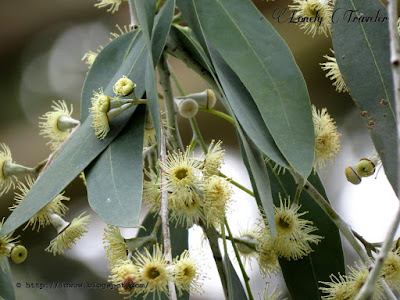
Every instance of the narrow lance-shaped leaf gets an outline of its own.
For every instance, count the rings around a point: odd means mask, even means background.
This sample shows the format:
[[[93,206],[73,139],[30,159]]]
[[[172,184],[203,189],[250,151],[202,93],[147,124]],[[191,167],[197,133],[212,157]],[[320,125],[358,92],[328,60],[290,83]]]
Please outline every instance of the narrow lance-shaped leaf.
[[[108,224],[123,227],[138,227],[142,201],[143,175],[143,161],[142,156],[144,128],[145,106],[142,105],[138,107],[127,125],[119,135],[95,161],[84,171],[87,176],[88,197],[91,208]]]
[[[381,159],[387,177],[393,188],[397,192],[398,181],[397,142],[395,107],[393,95],[393,82],[390,63],[388,24],[386,9],[379,0],[337,0],[333,17],[333,45],[338,65],[351,95],[360,111],[369,131],[376,149]],[[378,13],[379,18],[374,22],[348,21],[358,17],[376,17]]]
[[[42,175],[37,180],[22,202],[9,217],[4,224],[0,233],[0,236],[9,233],[19,227],[64,190],[67,185],[105,149],[124,127],[133,113],[136,107],[132,107],[121,115],[115,118],[110,121],[110,131],[104,139],[100,141],[95,135],[92,125],[92,118],[86,118],[79,127],[75,130],[67,144],[60,151],[55,157]],[[139,83],[136,90],[137,95],[143,94],[144,88],[144,82],[139,73],[134,71],[144,70],[145,61],[141,56],[144,49],[145,45],[136,40],[138,32],[130,32],[114,40],[107,46],[103,50],[96,59],[94,63],[93,68],[107,72],[107,64],[113,64],[115,61],[109,58],[117,53],[115,47],[123,49],[125,59],[120,68],[114,68],[116,74],[108,73],[109,78],[117,77],[123,74],[131,76],[132,81]],[[84,87],[82,108],[89,103],[92,96],[84,92],[89,89]],[[85,84],[92,85],[92,90],[96,76],[89,74]],[[105,75],[102,82],[98,85],[105,83],[112,90],[112,80],[108,79]]]
[[[0,299],[15,300],[16,298],[15,294],[14,285],[11,272],[8,261],[8,258],[0,258],[0,264],[3,263],[5,267],[4,273],[0,266]]]
[[[170,32],[172,20],[174,15],[175,7],[175,0],[167,0],[156,17],[151,39],[152,47],[152,51],[153,61],[156,66],[164,49],[165,44],[169,33]]]
[[[280,151],[292,167],[305,178],[311,173],[314,157],[314,130],[310,103],[305,81],[287,45],[269,23],[249,0],[194,0],[189,3],[193,8],[207,42],[214,47],[240,79],[253,98],[264,121]]]
[[[217,75],[220,81],[230,105],[236,117],[246,133],[260,150],[275,162],[284,167],[288,168],[290,166],[277,147],[256,106],[251,96],[240,80],[236,75],[224,61],[222,57],[210,46],[210,51]]]

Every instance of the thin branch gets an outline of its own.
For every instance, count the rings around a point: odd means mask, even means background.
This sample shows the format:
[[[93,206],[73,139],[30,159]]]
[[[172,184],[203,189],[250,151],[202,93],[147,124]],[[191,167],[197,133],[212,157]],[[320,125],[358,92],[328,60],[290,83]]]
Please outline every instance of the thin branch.
[[[209,227],[207,227],[200,219],[199,223],[208,238],[213,255],[221,281],[222,286],[224,293],[225,298],[226,300],[230,299],[229,294],[227,278],[226,271],[223,264],[223,259],[219,248],[218,239],[219,234],[218,233],[213,226]]]
[[[133,29],[134,28],[139,25],[138,19],[137,17],[135,5],[134,0],[128,0],[129,5],[130,19],[130,25]]]
[[[231,184],[242,190],[251,196],[254,197],[254,193],[250,190],[245,187],[244,186],[225,175],[221,172],[219,172],[219,176],[224,178],[228,180]]]
[[[248,294],[249,300],[254,300],[249,283],[250,278],[248,276],[245,270],[242,262],[234,239],[229,226],[227,222],[226,218],[224,218],[225,222],[225,225],[228,231],[229,237],[231,239],[231,243],[233,247],[235,255],[242,273],[244,280],[246,288]]]
[[[180,137],[178,125],[176,117],[175,107],[173,93],[170,79],[171,73],[168,64],[167,59],[163,53],[160,59],[159,64],[158,62],[159,79],[163,92],[164,101],[167,114],[168,126],[169,126],[168,131],[168,136],[170,136],[170,140],[174,148],[183,151],[185,151]]]
[[[236,126],[236,125],[232,117],[224,113],[217,110],[201,107],[199,107],[198,110],[201,111],[209,113],[217,116],[227,121],[233,125]]]
[[[166,154],[165,135],[163,127],[161,127],[161,139],[160,160],[161,182],[160,186],[161,192],[161,199],[160,210],[159,214],[161,218],[164,244],[164,249],[167,262],[170,264],[172,263],[172,257],[170,235],[169,227],[168,204],[168,192],[166,187],[165,176],[165,171],[163,167],[166,162]],[[174,282],[170,281],[168,283],[170,298],[172,300],[176,300],[177,298]]]

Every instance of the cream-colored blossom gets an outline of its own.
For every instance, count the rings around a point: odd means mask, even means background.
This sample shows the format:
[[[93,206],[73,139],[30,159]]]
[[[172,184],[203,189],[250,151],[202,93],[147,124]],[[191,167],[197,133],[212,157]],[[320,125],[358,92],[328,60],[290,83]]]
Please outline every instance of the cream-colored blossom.
[[[333,7],[330,0],[293,0],[294,5],[289,5],[289,8],[297,12],[296,13],[294,19],[299,21],[298,23],[301,29],[304,29],[306,34],[309,34],[313,36],[323,34],[327,37],[330,32],[332,15],[333,11]]]
[[[317,244],[321,241],[322,237],[311,233],[317,230],[311,221],[302,218],[307,212],[298,213],[301,206],[294,206],[290,204],[290,200],[284,199],[283,201],[279,194],[280,202],[280,206],[274,208],[275,215],[276,235],[273,241],[273,246],[278,255],[279,256],[284,257],[289,260],[296,260],[308,255],[312,251],[311,244]]]
[[[119,293],[130,296],[134,295],[141,286],[138,286],[138,279],[137,275],[138,271],[136,267],[131,260],[125,260],[120,260],[116,262],[111,271],[109,282],[113,283],[114,285],[119,286]]]
[[[100,0],[100,2],[95,4],[94,6],[100,8],[101,8],[105,7],[110,6],[107,10],[109,12],[114,13],[117,11],[118,11],[120,4],[121,6],[122,0]]]
[[[315,140],[315,156],[313,166],[315,172],[317,168],[321,169],[326,168],[326,161],[333,161],[340,151],[340,133],[338,133],[337,128],[334,121],[330,116],[324,107],[320,112],[313,104],[312,109],[312,113],[314,126]]]
[[[33,216],[28,220],[28,222],[24,228],[24,231],[28,226],[32,225],[32,230],[34,230],[37,224],[37,231],[39,231],[41,227],[47,226],[51,224],[51,215],[56,214],[63,217],[68,209],[67,206],[62,203],[62,201],[68,201],[71,199],[64,196],[64,192],[58,195],[50,202],[42,208]],[[15,193],[15,198],[16,204],[15,204],[9,208],[12,211],[16,209],[24,199],[27,194],[34,184],[34,181],[29,177],[26,178],[27,185],[23,184],[22,182],[18,182],[17,188],[21,193]]]
[[[340,71],[337,61],[335,56],[331,57],[327,55],[323,56],[329,61],[321,64],[320,63],[322,70],[327,71],[326,77],[328,77],[333,81],[332,85],[336,87],[336,91],[341,92],[347,92],[349,91],[344,80],[343,76]],[[333,54],[334,56],[334,54],[333,50],[331,50]]]
[[[0,196],[1,196],[9,191],[11,187],[15,188],[15,181],[17,181],[17,177],[13,175],[10,175],[6,174],[5,169],[5,165],[8,163],[12,163],[12,159],[11,152],[8,146],[1,142],[0,147],[0,172]]]
[[[162,293],[168,294],[168,281],[172,281],[173,279],[172,275],[173,271],[165,257],[160,245],[157,244],[153,246],[153,252],[151,255],[146,247],[143,252],[137,251],[133,257],[133,262],[137,269],[135,273],[135,277],[137,278],[139,283],[146,285],[146,289],[137,289],[135,292],[138,294],[144,294],[143,297],[144,299],[148,294],[153,292],[156,293],[158,298],[160,299]]]
[[[206,179],[207,178],[213,175],[217,175],[219,174],[219,170],[224,161],[223,157],[225,153],[225,150],[221,149],[221,144],[223,143],[219,140],[216,144],[214,140],[213,140],[209,146],[208,151],[205,157],[203,165],[203,171],[202,169],[203,175]]]
[[[73,107],[69,110],[64,100],[58,100],[58,102],[54,101],[51,107],[53,110],[48,112],[41,117],[39,117],[40,121],[39,126],[41,129],[39,134],[45,137],[50,139],[47,144],[49,145],[51,150],[57,149],[60,144],[68,137],[71,131],[71,128],[63,128],[60,123],[60,118],[70,119],[73,111]],[[75,125],[78,124],[76,120]]]
[[[104,229],[103,239],[104,247],[106,250],[106,255],[109,261],[109,268],[113,268],[119,260],[126,260],[128,251],[127,246],[125,240],[122,236],[119,229],[114,226],[108,225],[108,227]]]
[[[204,206],[205,217],[208,225],[214,224],[218,224],[222,222],[224,218],[227,206],[231,200],[232,190],[229,185],[227,180],[218,176],[214,175],[206,180],[204,188],[204,193],[205,197]]]
[[[181,296],[183,291],[187,291],[192,295],[197,294],[201,294],[204,292],[202,288],[202,283],[203,277],[200,271],[200,267],[197,263],[193,258],[189,256],[189,253],[186,249],[181,255],[174,259],[174,281],[177,288],[179,292],[179,296]]]
[[[53,253],[53,255],[60,254],[64,254],[65,249],[71,249],[73,243],[75,243],[77,239],[79,239],[83,234],[87,232],[87,229],[91,215],[82,216],[86,213],[85,212],[73,219],[71,223],[67,223],[66,226],[59,227],[55,226],[58,232],[59,232],[56,238],[51,241],[49,246],[45,250],[49,252]],[[52,215],[58,219],[61,218],[57,215]],[[51,221],[54,226],[55,222],[53,219]],[[55,221],[57,222],[60,220]],[[63,220],[60,221],[63,222]]]
[[[109,119],[107,114],[110,109],[111,105],[111,98],[104,94],[102,87],[100,88],[98,93],[94,91],[93,99],[91,97],[92,107],[88,110],[93,113],[93,118],[92,127],[94,127],[96,135],[100,141],[105,138],[110,129],[109,123]]]

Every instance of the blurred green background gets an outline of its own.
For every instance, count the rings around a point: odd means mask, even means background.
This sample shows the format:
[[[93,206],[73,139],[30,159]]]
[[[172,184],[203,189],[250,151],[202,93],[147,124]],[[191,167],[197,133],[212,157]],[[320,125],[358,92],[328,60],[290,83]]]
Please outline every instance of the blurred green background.
[[[17,0],[2,2],[0,13],[0,88],[2,92],[0,114],[0,142],[8,145],[16,162],[32,167],[47,157],[50,153],[45,140],[39,135],[38,118],[50,109],[52,100],[63,99],[74,106],[74,118],[80,118],[80,94],[88,67],[80,60],[88,50],[95,51],[109,42],[110,32],[117,32],[116,23],[121,26],[129,24],[128,4],[124,1],[117,13],[111,14],[104,9],[94,8],[95,0]],[[334,165],[330,164],[330,170],[321,174],[334,207],[362,234],[373,242],[381,240],[387,224],[376,217],[382,215],[384,220],[390,220],[391,190],[387,184],[382,170],[377,180],[372,178],[361,186],[351,186],[344,178],[344,167],[356,163],[361,157],[368,156],[372,147],[368,134],[348,94],[338,94],[319,66],[324,60],[323,55],[330,54],[331,42],[329,37],[319,36],[312,38],[293,24],[280,24],[272,18],[272,11],[279,7],[287,7],[289,1],[266,2],[258,0],[253,2],[287,42],[306,80],[311,100],[318,108],[326,107],[335,120],[342,135],[342,152]],[[22,241],[29,251],[29,256],[25,263],[17,265],[11,263],[15,282],[21,282],[22,286],[17,292],[17,299],[116,299],[122,299],[116,291],[97,289],[59,289],[55,290],[26,288],[26,283],[72,282],[77,283],[106,283],[108,274],[107,263],[101,240],[104,224],[99,218],[93,216],[93,221],[88,234],[78,242],[76,247],[63,256],[55,256],[43,251],[55,234],[54,228],[45,228],[39,232],[28,230],[24,231],[18,230]],[[214,116],[199,112],[198,121],[206,141],[222,139],[227,150],[226,169],[233,178],[249,187],[248,179],[244,177],[235,133],[232,126]],[[84,210],[91,212],[87,202],[85,187],[78,178],[65,191],[71,199],[66,219],[70,220]],[[187,93],[202,91],[207,87],[200,78],[178,61],[171,59],[172,64]],[[204,286],[206,294],[191,299],[219,299],[219,283],[217,278],[214,285],[207,280]],[[251,286],[261,294],[265,283],[270,278],[262,279],[253,261]],[[0,200],[0,218],[9,216],[8,207],[13,204],[13,193],[9,192]],[[188,121],[180,119],[180,130],[185,142],[190,142],[191,132]],[[377,211],[376,199],[367,200],[363,193],[372,197],[376,191],[383,196],[378,205],[387,210]],[[235,190],[236,202],[242,201],[246,196]],[[364,217],[373,229],[366,229],[366,223],[356,223]],[[279,276],[273,280],[273,287],[278,281],[280,287],[285,288]],[[389,192],[386,197],[378,186],[379,177],[382,182],[382,189]],[[127,238],[133,235],[135,230],[123,230]],[[350,264],[356,258],[350,250],[348,259]],[[211,261],[210,268],[215,268]]]

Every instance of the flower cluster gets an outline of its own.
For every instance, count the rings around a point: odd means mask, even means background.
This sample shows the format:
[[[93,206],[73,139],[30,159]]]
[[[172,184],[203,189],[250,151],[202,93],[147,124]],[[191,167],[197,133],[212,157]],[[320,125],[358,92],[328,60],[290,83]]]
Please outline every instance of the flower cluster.
[[[131,261],[130,259],[119,260],[111,271],[110,280],[114,285],[120,285],[119,292],[128,296],[137,295],[143,295],[143,299],[150,293],[155,293],[161,300],[161,294],[168,294],[168,282],[173,281],[178,290],[180,296],[184,290],[194,294],[198,294],[203,292],[202,287],[201,289],[203,276],[199,271],[199,267],[195,260],[189,256],[187,249],[179,256],[174,259],[170,264],[162,250],[162,247],[157,244],[153,247],[152,255],[146,247],[142,252],[137,250]]]
[[[188,150],[185,153],[177,152],[170,153],[167,157],[166,161],[160,164],[160,168],[164,171],[165,181],[165,185],[161,187],[161,177],[152,171],[146,173],[150,180],[144,182],[144,198],[152,212],[158,212],[160,208],[161,189],[167,190],[168,196],[168,206],[171,211],[171,218],[180,224],[189,228],[200,220],[208,225],[215,224],[219,224],[223,218],[232,193],[227,180],[218,176],[220,167],[223,161],[224,152],[221,148],[221,142],[216,143],[212,142],[203,161],[190,157]]]

